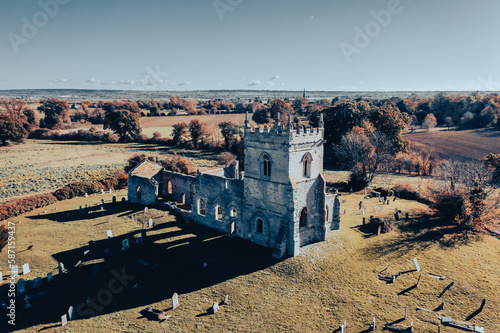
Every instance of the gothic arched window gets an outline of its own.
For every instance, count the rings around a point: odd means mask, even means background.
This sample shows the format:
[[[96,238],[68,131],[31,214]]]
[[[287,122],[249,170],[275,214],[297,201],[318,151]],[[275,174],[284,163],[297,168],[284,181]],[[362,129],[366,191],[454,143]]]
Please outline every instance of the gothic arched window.
[[[311,171],[312,157],[310,153],[307,153],[303,158],[303,177],[311,177]]]
[[[263,176],[266,177],[271,177],[271,166],[272,164],[269,155],[265,154],[264,154],[262,158]]]
[[[305,207],[301,210],[300,217],[299,227],[307,227],[307,225],[308,209],[309,208]]]

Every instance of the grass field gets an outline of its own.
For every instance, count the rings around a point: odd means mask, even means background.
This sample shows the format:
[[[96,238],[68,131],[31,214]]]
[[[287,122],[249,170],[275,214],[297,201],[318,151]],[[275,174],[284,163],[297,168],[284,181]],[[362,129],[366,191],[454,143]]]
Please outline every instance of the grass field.
[[[342,205],[341,230],[328,233],[327,241],[302,247],[300,256],[276,262],[271,259],[271,250],[192,224],[156,209],[150,209],[149,216],[143,216],[142,207],[111,202],[111,193],[61,202],[16,218],[16,259],[19,265],[29,263],[32,271],[26,278],[44,277],[52,271],[55,280],[48,282],[44,278],[42,287],[27,294],[43,291],[46,295],[30,301],[32,309],[24,310],[22,296],[16,299],[17,331],[29,332],[333,332],[346,319],[349,332],[364,332],[375,316],[379,333],[388,320],[406,326],[413,322],[416,332],[437,332],[437,315],[449,315],[458,320],[464,320],[477,310],[483,298],[487,299],[485,309],[469,321],[485,328],[486,332],[500,332],[500,281],[498,277],[500,266],[499,240],[486,235],[466,238],[456,236],[451,229],[420,221],[419,215],[427,209],[425,205],[400,199],[385,208],[385,213],[372,214],[392,218],[394,207],[410,214],[410,219],[397,222],[395,231],[376,237],[363,226],[358,204],[362,199],[368,208],[379,201],[375,199],[363,200],[362,196],[354,194],[341,197],[348,202]],[[86,310],[85,301],[89,298],[98,298],[106,302],[92,318],[78,319],[61,328],[59,319],[71,305]],[[123,270],[131,277],[125,288],[107,300],[103,295],[115,273]],[[149,305],[173,315],[168,321],[160,323],[141,317],[140,311]],[[136,244],[133,238],[139,236],[142,222],[151,216],[155,224],[144,243]],[[215,315],[205,315],[207,309],[215,302],[220,302],[227,293],[231,303]],[[386,284],[375,276],[390,264],[384,275],[403,272],[394,284]],[[411,262],[416,256],[422,269],[419,288],[413,288],[419,276]],[[7,275],[7,254],[4,250],[0,255],[0,271]],[[175,291],[179,294],[180,307],[172,311],[170,298]],[[445,302],[444,311],[434,312],[417,311],[416,306],[434,310],[441,302]],[[71,272],[59,276],[56,267],[61,260]],[[131,250],[124,252],[120,250],[123,238],[131,239]],[[91,205],[90,213],[82,215],[78,207]],[[105,210],[96,209],[102,198],[106,201]],[[445,280],[434,279],[429,273],[445,275]],[[94,243],[88,255],[83,255],[91,239]],[[93,266],[99,266],[97,279],[92,277]],[[444,288],[452,282],[454,286],[439,297]],[[112,230],[114,238],[107,240],[106,230]],[[5,279],[0,294],[8,294]],[[456,332],[450,328],[444,328],[440,332]],[[83,261],[80,267],[73,268],[79,259]],[[408,319],[402,320],[407,305]],[[0,332],[13,330],[3,325]],[[24,250],[30,245],[34,245],[32,252]],[[126,194],[118,192],[118,201]],[[110,255],[104,255],[104,249],[110,249]]]

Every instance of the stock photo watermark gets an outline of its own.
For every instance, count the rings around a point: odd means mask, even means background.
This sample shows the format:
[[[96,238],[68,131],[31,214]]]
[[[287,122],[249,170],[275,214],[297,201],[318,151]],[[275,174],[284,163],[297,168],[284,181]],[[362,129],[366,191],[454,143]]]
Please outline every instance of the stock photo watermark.
[[[24,44],[28,44],[30,40],[34,39],[38,35],[39,31],[49,23],[50,19],[55,17],[59,12],[62,5],[68,4],[71,0],[40,0],[38,3],[41,9],[32,15],[31,19],[25,16],[21,18],[22,25],[20,34],[12,32],[8,33],[7,36],[11,44],[12,48],[17,55],[20,51],[20,46]]]
[[[8,295],[9,300],[7,308],[7,316],[9,319],[8,321],[9,325],[15,326],[16,314],[16,287],[15,280],[18,276],[18,272],[16,263],[15,240],[15,234],[16,230],[15,223],[11,222],[8,222],[8,241],[7,245],[8,255],[8,264],[10,268],[10,277],[9,284]]]
[[[346,41],[341,42],[339,46],[348,64],[351,63],[353,54],[360,54],[362,50],[369,46],[372,40],[378,36],[381,33],[382,29],[388,27],[394,16],[402,13],[404,8],[400,0],[388,0],[387,9],[383,9],[378,11],[372,10],[370,13],[373,20],[368,21],[363,28],[363,29],[358,26],[354,27],[354,33],[355,33],[352,44],[345,42]]]
[[[113,301],[114,296],[121,293],[136,277],[132,275],[128,275],[125,270],[125,268],[122,268],[121,273],[114,269],[110,272],[114,277],[109,280],[107,287],[98,291],[95,297],[89,298],[84,302],[80,303],[76,308],[76,312],[79,317],[93,317],[104,311],[105,307]]]
[[[224,14],[227,12],[232,12],[235,8],[243,3],[243,0],[214,0],[213,4],[214,8],[218,15],[221,21],[224,21]]]
[[[476,90],[493,91],[500,89],[500,82],[498,82],[494,81],[493,76],[491,73],[487,78],[482,77],[484,76],[480,76],[476,79],[478,80],[480,84],[476,88]]]

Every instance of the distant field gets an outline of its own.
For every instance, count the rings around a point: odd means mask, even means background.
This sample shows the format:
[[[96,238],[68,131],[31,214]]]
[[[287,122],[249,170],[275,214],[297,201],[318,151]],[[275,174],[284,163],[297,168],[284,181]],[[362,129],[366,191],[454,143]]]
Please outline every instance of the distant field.
[[[477,130],[447,131],[439,131],[423,132],[412,134],[409,133],[404,135],[405,139],[410,140],[412,149],[425,152],[435,152],[440,158],[447,159],[457,159],[461,160],[468,159],[481,159],[489,153],[500,153],[500,130],[490,129],[475,129]]]

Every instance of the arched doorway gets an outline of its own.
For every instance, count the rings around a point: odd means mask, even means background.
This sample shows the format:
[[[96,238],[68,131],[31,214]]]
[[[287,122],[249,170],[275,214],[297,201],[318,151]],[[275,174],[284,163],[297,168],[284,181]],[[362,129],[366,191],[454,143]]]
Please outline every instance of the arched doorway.
[[[299,227],[307,227],[308,212],[308,208],[306,207],[305,207],[301,210],[300,214]]]
[[[137,198],[138,202],[141,202],[142,200],[142,190],[140,186],[138,186],[137,189]]]

